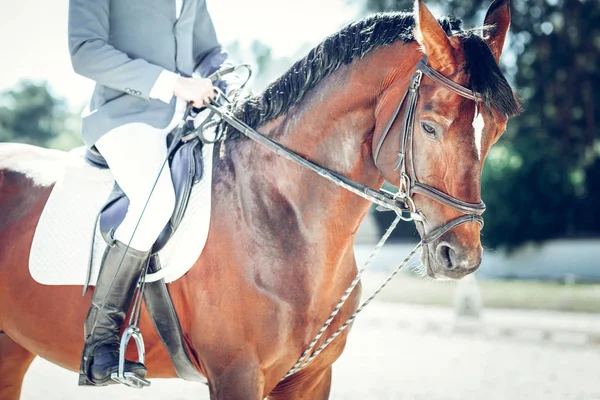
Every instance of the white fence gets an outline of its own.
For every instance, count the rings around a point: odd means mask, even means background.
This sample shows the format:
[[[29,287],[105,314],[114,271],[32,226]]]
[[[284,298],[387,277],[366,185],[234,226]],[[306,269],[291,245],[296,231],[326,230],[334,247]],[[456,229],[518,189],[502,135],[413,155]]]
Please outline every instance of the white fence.
[[[600,239],[579,239],[575,240],[561,239],[548,241],[540,245],[528,244],[509,254],[504,251],[489,249],[485,250],[482,264],[477,274],[479,278],[504,279],[532,279],[577,282],[600,282]],[[412,243],[391,243],[384,246],[373,264],[373,270],[389,270],[398,264],[410,251],[417,242]],[[361,226],[356,247],[357,260],[360,267],[379,238],[377,229],[372,218],[367,218]]]

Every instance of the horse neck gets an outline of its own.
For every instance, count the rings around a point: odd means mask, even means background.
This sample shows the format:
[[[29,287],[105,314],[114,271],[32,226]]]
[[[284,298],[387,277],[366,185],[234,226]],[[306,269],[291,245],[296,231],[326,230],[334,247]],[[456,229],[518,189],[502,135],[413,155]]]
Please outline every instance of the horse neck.
[[[399,89],[393,85],[408,85],[409,73],[422,55],[415,44],[395,43],[375,50],[362,59],[340,68],[306,93],[300,102],[283,116],[264,125],[260,131],[303,157],[353,180],[375,188],[381,188],[384,179],[373,162],[372,141],[377,118],[383,109],[394,108],[398,105],[387,96],[390,88]],[[258,175],[269,182],[268,190],[276,192],[290,204],[298,217],[302,218],[306,227],[334,229],[336,235],[350,240],[368,210],[370,203],[356,195],[328,181],[311,171],[266,151],[256,152],[256,144],[250,143],[245,152],[256,160],[254,164]]]
[[[301,102],[284,116],[266,125],[263,131],[283,145],[319,165],[366,185],[380,187],[383,181],[372,160],[370,145],[368,139],[374,127],[374,116],[372,106],[372,94],[357,90],[354,84],[348,84],[352,73],[351,68],[343,68],[322,81],[317,87],[306,93]],[[324,227],[333,228],[338,236],[349,238],[365,215],[369,205],[367,201],[324,179],[314,172],[283,159],[266,154],[260,175],[267,176],[273,187],[296,211],[297,216],[313,236]]]
[[[214,204],[213,217],[226,226],[219,230],[226,236],[248,241],[247,248],[269,249],[273,264],[261,258],[261,263],[270,263],[270,269],[284,274],[291,270],[301,271],[310,283],[318,285],[340,276],[351,276],[354,272],[353,245],[356,231],[367,213],[370,203],[358,196],[326,180],[314,172],[272,153],[249,139],[242,138],[237,140],[230,140],[215,148],[215,164],[213,190],[220,200]],[[377,105],[389,76],[392,61],[381,61],[390,56],[379,52],[378,56],[369,56],[343,67],[324,79],[284,115],[259,127],[259,131],[307,159],[365,185],[380,189],[384,179],[374,164],[372,156],[372,137],[376,122]],[[289,263],[299,263],[299,268],[292,268]],[[374,69],[380,76],[373,74]]]

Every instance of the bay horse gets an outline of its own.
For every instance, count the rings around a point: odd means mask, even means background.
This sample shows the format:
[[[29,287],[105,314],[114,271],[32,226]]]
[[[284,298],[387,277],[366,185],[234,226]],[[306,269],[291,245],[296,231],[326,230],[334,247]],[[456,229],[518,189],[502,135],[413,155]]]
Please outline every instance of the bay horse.
[[[314,362],[294,375],[282,380],[322,325],[357,272],[353,246],[357,228],[368,211],[369,202],[268,151],[243,136],[229,135],[224,142],[215,144],[211,225],[205,249],[190,272],[168,286],[195,366],[207,378],[211,399],[328,399],[334,361],[342,354],[348,332],[339,336]],[[353,23],[326,39],[260,95],[245,100],[236,109],[236,115],[263,134],[312,161],[371,187],[380,188],[385,180],[398,187],[401,179],[395,168],[403,126],[396,120],[387,128],[419,61],[426,55],[428,66],[456,83],[481,94],[477,102],[467,98],[423,75],[415,114],[411,161],[419,181],[464,202],[480,203],[480,177],[486,154],[504,131],[508,118],[519,112],[518,100],[497,66],[510,20],[508,0],[494,0],[487,13],[483,28],[473,31],[462,30],[459,21],[449,18],[436,20],[421,0],[415,0],[414,13],[383,13]],[[80,286],[40,286],[28,273],[28,258],[35,227],[66,153],[23,145],[3,144],[0,148],[0,374],[0,399],[18,400],[24,375],[36,355],[77,372],[83,343],[83,324],[90,302],[90,290],[82,299]],[[480,223],[463,223],[423,246],[421,258],[429,276],[459,278],[476,270],[481,262]],[[146,362],[149,377],[176,378],[172,364],[145,311],[140,326],[146,341]],[[416,193],[413,202],[425,218],[418,226],[421,236],[456,218],[461,213],[429,197]],[[361,292],[357,287],[326,332],[333,333],[356,309]],[[373,148],[387,129],[387,137],[380,149],[376,166]]]

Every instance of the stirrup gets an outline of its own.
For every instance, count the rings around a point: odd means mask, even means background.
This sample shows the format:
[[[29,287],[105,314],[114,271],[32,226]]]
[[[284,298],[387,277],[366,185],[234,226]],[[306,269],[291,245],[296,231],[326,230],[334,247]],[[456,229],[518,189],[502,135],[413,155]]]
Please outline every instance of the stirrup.
[[[125,372],[125,355],[128,344],[132,337],[135,341],[138,353],[138,362],[144,365],[145,349],[142,335],[137,326],[131,325],[124,332],[120,343],[119,366],[118,373],[111,373],[111,379],[127,386],[140,389],[151,385],[150,381],[137,375],[133,372]]]

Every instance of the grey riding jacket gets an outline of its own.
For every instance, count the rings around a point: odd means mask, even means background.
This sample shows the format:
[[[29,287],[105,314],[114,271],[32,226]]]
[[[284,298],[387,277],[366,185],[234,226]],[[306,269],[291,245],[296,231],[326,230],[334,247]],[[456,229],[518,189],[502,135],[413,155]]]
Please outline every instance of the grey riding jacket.
[[[158,77],[165,69],[187,77],[196,72],[203,76],[207,76],[228,63],[228,56],[218,42],[213,24],[204,0],[184,0],[179,18],[176,17],[175,0],[70,0],[68,37],[72,65],[75,72],[95,81],[96,85],[90,101],[89,114],[83,118],[82,125],[83,140],[89,148],[102,136],[116,127],[129,123],[142,122],[158,128],[165,128],[174,116],[176,98],[172,98],[169,104],[157,99],[151,99],[149,95]]]

